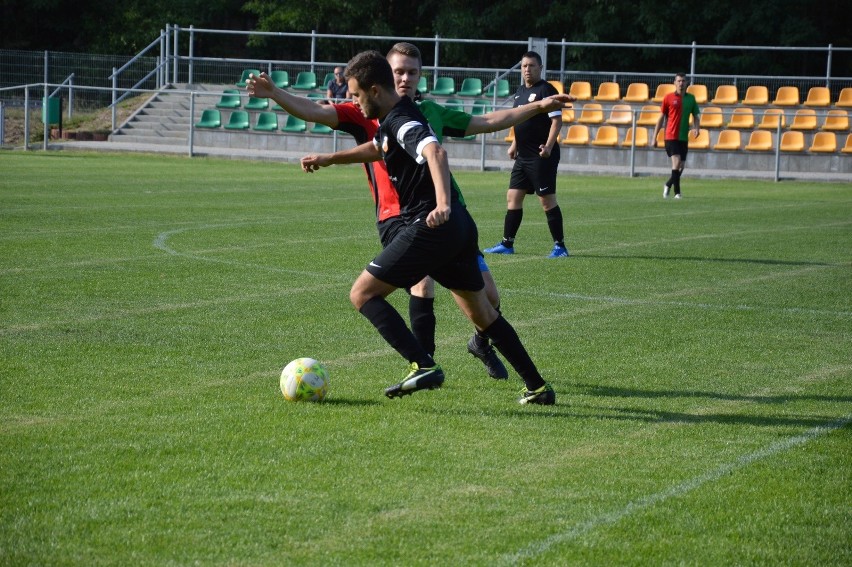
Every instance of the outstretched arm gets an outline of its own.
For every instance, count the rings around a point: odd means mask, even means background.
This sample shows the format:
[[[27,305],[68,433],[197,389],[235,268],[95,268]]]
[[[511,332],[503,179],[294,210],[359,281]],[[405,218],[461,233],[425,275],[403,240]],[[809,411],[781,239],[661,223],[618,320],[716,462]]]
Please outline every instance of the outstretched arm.
[[[328,154],[313,154],[302,157],[300,161],[303,170],[307,173],[312,173],[322,167],[339,164],[365,163],[375,161],[381,159],[381,155],[378,149],[371,140],[356,147]]]
[[[450,218],[451,186],[451,180],[447,154],[443,147],[436,141],[425,146],[422,151],[422,155],[427,161],[435,189],[437,207],[427,215],[426,224],[430,227],[436,227],[446,222]]]
[[[333,128],[337,128],[339,124],[337,113],[332,105],[321,105],[307,98],[291,94],[275,86],[267,74],[263,72],[258,76],[251,74],[246,82],[246,86],[249,96],[260,98],[270,98],[277,103],[288,113],[309,122],[320,123]]]
[[[566,103],[576,100],[573,96],[566,94],[557,94],[541,100],[514,108],[495,111],[482,115],[472,117],[464,135],[493,132],[506,129],[519,123],[523,122],[540,113],[547,113],[564,108]]]

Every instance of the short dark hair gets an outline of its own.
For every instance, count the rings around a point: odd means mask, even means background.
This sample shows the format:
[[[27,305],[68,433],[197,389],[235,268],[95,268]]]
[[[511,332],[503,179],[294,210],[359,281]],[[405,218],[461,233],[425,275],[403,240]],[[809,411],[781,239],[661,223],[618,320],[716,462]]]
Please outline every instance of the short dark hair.
[[[387,55],[388,59],[392,54],[396,53],[417,59],[422,68],[422,58],[420,50],[415,45],[408,42],[399,42],[392,46]]]
[[[346,79],[355,78],[360,87],[365,89],[377,85],[391,91],[394,91],[394,80],[392,70],[385,57],[380,52],[373,50],[357,53],[347,64],[345,74]]]
[[[685,79],[686,77],[686,73],[684,72],[678,72],[675,74],[675,78],[682,77]]]
[[[529,51],[525,53],[524,53],[521,59],[526,58],[535,59],[541,67],[542,63],[543,65],[541,56],[536,52],[534,51]]]

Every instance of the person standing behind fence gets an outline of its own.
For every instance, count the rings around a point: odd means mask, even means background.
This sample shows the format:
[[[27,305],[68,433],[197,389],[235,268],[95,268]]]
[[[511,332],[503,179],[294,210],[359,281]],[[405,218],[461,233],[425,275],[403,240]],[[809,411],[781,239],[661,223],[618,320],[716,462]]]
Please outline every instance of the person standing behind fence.
[[[332,101],[337,102],[341,102],[349,97],[348,86],[344,76],[344,69],[341,67],[334,67],[334,77],[327,85],[327,90],[326,97]]]
[[[674,188],[674,199],[681,199],[680,179],[685,166],[688,150],[689,120],[693,116],[693,130],[696,137],[699,132],[699,109],[696,99],[692,94],[685,92],[686,77],[684,73],[677,73],[674,79],[675,91],[665,96],[661,105],[661,115],[656,124],[652,140],[656,141],[660,129],[664,128],[665,151],[671,159],[671,176],[665,183],[663,189],[663,199],[668,198],[671,188]]]
[[[556,178],[560,155],[557,139],[562,126],[561,110],[556,110],[545,115],[541,114],[515,126],[515,138],[508,151],[509,158],[515,160],[507,193],[507,208],[502,241],[493,247],[485,249],[485,253],[513,254],[515,239],[523,217],[523,202],[526,195],[536,193],[545,212],[547,224],[554,242],[549,258],[569,257],[564,241],[563,217],[556,199]],[[521,61],[521,68],[524,84],[520,86],[514,97],[514,107],[525,105],[558,93],[556,89],[542,78],[542,60],[538,53],[531,51],[524,54]]]

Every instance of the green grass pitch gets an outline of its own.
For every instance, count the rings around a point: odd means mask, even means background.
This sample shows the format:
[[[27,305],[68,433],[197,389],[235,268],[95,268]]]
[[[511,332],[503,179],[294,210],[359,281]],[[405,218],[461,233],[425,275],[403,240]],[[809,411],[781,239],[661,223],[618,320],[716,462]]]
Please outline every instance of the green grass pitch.
[[[662,200],[662,178],[628,178],[560,176],[558,194],[572,258],[549,261],[550,237],[537,199],[529,198],[514,257],[487,257],[502,295],[503,310],[558,395],[556,407],[519,406],[520,378],[493,382],[464,348],[472,329],[443,289],[436,298],[438,358],[448,376],[443,389],[388,401],[381,392],[405,374],[405,363],[348,303],[349,285],[379,248],[363,170],[351,165],[304,175],[295,165],[161,156],[6,152],[0,160],[0,565],[851,565],[852,544],[852,187],[845,184],[704,180],[683,177],[683,201]],[[483,248],[501,237],[508,173],[458,171],[456,175],[477,223]],[[277,386],[281,367],[301,355],[318,358],[331,372],[330,398],[323,404],[286,403]],[[397,291],[390,299],[407,318],[407,296]]]

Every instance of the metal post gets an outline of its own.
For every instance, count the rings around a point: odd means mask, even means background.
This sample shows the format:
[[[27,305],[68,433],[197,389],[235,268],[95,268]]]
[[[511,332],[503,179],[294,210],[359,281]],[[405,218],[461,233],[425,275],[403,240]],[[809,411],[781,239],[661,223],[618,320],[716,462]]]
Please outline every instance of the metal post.
[[[172,84],[177,84],[178,80],[178,52],[179,28],[176,24],[174,27],[173,25],[174,41],[174,45],[172,57],[173,57],[173,67],[172,65],[173,77]]]
[[[68,106],[67,115],[70,120],[72,118],[73,96],[73,83],[74,73],[72,73],[69,79],[68,100]]]
[[[632,178],[636,176],[635,171],[635,159],[636,137],[637,134],[636,129],[636,113],[634,109],[631,109],[631,120],[632,124],[631,128],[633,133],[631,141],[630,154],[630,171],[629,176]]]
[[[159,89],[163,86],[164,81],[163,79],[164,77],[163,66],[165,62],[164,51],[164,33],[162,29],[160,33],[160,38],[159,47],[160,49],[157,61],[156,87]]]
[[[4,110],[4,106],[2,101],[0,101],[0,145],[1,147],[5,140],[4,126],[5,122]]]
[[[24,147],[25,151],[29,150],[30,128],[30,114],[29,91],[29,86],[25,86],[24,111]]]
[[[42,110],[43,114],[43,148],[46,152],[48,148],[49,130],[49,123],[48,85],[49,75],[48,51],[44,51],[44,87],[43,106]]]
[[[433,66],[434,64],[433,81],[433,89],[436,85],[438,77],[439,57],[439,47],[440,37],[437,33],[435,36],[434,59]]]
[[[775,182],[780,182],[780,150],[781,128],[781,122],[780,118],[779,118],[776,130],[776,134],[775,165]]]
[[[117,88],[117,78],[116,73],[117,69],[113,66],[112,73],[112,93],[111,116],[111,129],[114,133],[116,129],[116,110]]]
[[[826,87],[830,89],[831,75],[832,53],[833,44],[829,44],[828,47],[827,65],[826,78]]]
[[[560,73],[559,80],[564,82],[565,71],[566,55],[565,38],[563,37],[561,41],[562,42],[561,49],[561,54]]]
[[[316,34],[316,30],[311,30],[311,48],[310,71],[315,73],[316,49],[316,45],[317,41]]]
[[[189,49],[188,54],[189,58],[188,75],[188,83],[192,86],[194,79],[194,68],[193,64],[194,50],[194,27],[192,24],[190,27]]]
[[[690,83],[694,82],[695,73],[696,57],[696,43],[694,40],[692,43],[691,55],[690,74]]]
[[[161,70],[163,78],[161,87],[164,87],[168,82],[170,67],[172,63],[170,51],[171,47],[169,41],[171,30],[171,24],[166,24],[165,35],[161,35],[161,42],[164,61],[164,65],[162,71]]]
[[[193,157],[194,135],[194,119],[195,97],[195,93],[193,90],[190,94],[190,127],[188,141],[189,146],[188,149],[189,157]]]

